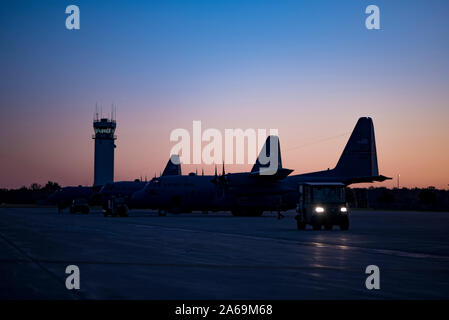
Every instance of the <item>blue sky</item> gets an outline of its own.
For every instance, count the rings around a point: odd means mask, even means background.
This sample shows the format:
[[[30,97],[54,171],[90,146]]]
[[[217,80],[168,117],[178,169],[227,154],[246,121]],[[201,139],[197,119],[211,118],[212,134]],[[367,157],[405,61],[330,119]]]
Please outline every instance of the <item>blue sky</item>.
[[[51,179],[59,180],[66,184],[89,184],[92,176],[92,112],[97,101],[107,111],[112,102],[118,106],[118,140],[116,176],[125,180],[160,171],[170,148],[168,136],[171,129],[191,126],[192,120],[201,120],[210,127],[279,128],[286,149],[319,138],[351,130],[358,116],[370,115],[375,119],[380,161],[391,176],[400,171],[405,183],[410,175],[410,185],[433,184],[444,186],[449,178],[449,171],[415,175],[416,167],[424,169],[446,163],[449,158],[438,149],[449,137],[445,120],[448,116],[449,32],[449,1],[238,1],[4,1],[0,13],[0,34],[2,46],[0,53],[0,127],[3,168],[4,184],[13,186]],[[311,160],[300,154],[283,153],[298,172],[319,169],[335,162],[344,143],[344,138],[335,145],[320,146],[330,154],[324,157],[321,150],[307,150]],[[381,13],[381,30],[366,30],[364,9],[370,4],[378,5]],[[65,29],[65,6],[77,4],[81,12],[81,30]],[[415,158],[410,139],[425,151],[415,166],[404,166],[406,159]],[[326,125],[317,134],[312,124],[323,121]],[[61,155],[57,151],[69,144],[73,147]],[[396,149],[404,158],[396,157]],[[74,166],[80,170],[68,172]]]

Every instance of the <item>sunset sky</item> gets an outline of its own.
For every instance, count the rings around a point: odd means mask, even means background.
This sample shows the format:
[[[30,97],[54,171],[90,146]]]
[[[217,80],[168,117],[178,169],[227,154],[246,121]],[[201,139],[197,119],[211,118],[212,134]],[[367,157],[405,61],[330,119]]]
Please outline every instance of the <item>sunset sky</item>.
[[[214,1],[58,1],[49,1],[2,1],[0,8],[0,188],[18,187],[52,180],[64,185],[92,185],[94,147],[92,121],[96,103],[108,114],[112,102],[117,106],[115,180],[129,180],[142,176],[151,177],[163,170],[173,143],[169,141],[170,132],[178,127],[192,130],[192,120],[201,120],[203,128],[279,129],[284,166],[302,173],[334,167],[358,118],[369,115],[374,121],[380,174],[396,178],[373,186],[395,187],[397,174],[401,175],[401,186],[449,188],[449,1],[279,1],[220,0]],[[365,25],[365,7],[370,4],[379,5],[381,30],[366,30]],[[67,30],[65,8],[71,4],[79,5],[81,13],[81,30]],[[184,173],[204,167],[206,174],[213,174],[213,166],[184,166]],[[228,172],[249,170],[252,165],[228,166]]]

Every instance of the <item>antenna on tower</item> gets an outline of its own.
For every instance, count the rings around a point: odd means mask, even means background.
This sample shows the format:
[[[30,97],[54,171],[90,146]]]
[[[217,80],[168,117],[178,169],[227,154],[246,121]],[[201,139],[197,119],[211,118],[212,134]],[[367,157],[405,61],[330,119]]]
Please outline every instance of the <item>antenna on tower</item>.
[[[111,105],[111,109],[110,118],[112,122],[113,119],[113,102]]]
[[[98,102],[96,102],[95,107],[95,109],[94,120],[98,121]]]

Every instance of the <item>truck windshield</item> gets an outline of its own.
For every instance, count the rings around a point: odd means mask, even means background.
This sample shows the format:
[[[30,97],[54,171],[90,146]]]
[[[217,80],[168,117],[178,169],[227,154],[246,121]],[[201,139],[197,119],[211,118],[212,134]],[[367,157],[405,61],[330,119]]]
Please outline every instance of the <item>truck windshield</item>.
[[[344,188],[326,187],[314,187],[313,190],[313,198],[314,202],[328,203],[341,202],[345,202],[345,199]]]

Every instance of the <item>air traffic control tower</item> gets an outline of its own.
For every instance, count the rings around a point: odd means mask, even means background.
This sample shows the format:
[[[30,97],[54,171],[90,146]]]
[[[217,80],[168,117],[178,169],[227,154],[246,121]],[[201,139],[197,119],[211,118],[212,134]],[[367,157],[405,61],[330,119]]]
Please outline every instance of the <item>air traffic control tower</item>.
[[[101,186],[114,181],[114,152],[115,146],[114,142],[116,138],[115,134],[116,122],[114,119],[103,118],[99,119],[97,114],[93,124],[95,134],[91,137],[95,140],[94,171],[94,186]]]

